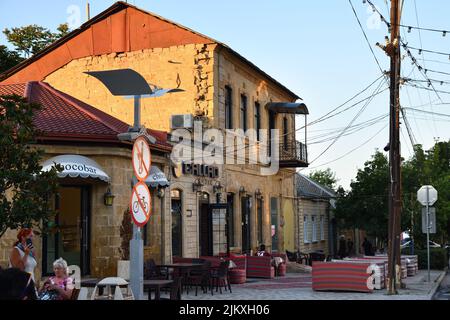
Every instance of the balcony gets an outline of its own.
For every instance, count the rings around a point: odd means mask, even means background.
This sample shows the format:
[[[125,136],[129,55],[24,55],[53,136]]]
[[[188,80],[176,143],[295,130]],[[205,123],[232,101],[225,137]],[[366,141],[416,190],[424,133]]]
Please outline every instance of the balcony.
[[[279,164],[280,168],[289,168],[308,167],[308,161],[307,148],[306,144],[300,142],[295,140],[289,139],[290,140],[281,141],[280,143]]]

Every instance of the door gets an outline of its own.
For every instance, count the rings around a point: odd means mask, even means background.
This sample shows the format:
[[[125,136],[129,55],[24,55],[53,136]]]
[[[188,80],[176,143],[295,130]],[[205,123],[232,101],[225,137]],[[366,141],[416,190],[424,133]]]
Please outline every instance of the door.
[[[44,236],[43,257],[43,275],[53,274],[53,263],[57,258],[61,257],[67,261],[68,265],[75,265],[79,266],[83,276],[90,273],[90,210],[90,187],[74,187],[68,186],[66,187],[61,187],[55,200],[55,208],[58,213],[56,216],[49,233]]]
[[[247,196],[248,197],[242,197],[241,199],[241,203],[242,215],[241,213],[242,221],[242,249],[243,253],[248,252],[250,252],[251,248],[250,228],[250,224],[251,202],[251,198]]]
[[[200,219],[199,226],[199,243],[200,249],[199,251],[201,256],[212,256],[212,248],[213,250],[212,241],[212,221],[210,212],[209,201],[209,197],[205,192],[202,196],[199,202],[199,221]]]

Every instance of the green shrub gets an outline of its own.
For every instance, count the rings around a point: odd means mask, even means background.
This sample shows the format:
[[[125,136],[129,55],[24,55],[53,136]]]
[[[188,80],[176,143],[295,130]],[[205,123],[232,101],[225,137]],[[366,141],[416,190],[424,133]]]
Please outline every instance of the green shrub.
[[[430,248],[430,269],[441,270],[448,266],[448,261],[449,257],[446,249],[442,248]],[[418,261],[419,269],[427,269],[427,249],[422,249],[420,250],[415,250],[415,254],[418,255]]]

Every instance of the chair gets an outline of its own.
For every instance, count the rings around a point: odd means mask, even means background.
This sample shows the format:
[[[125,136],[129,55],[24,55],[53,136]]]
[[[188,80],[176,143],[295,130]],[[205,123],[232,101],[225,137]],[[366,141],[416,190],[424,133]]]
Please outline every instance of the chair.
[[[272,258],[269,256],[247,256],[247,278],[267,278],[272,279],[275,275],[275,269],[272,263]]]
[[[167,280],[168,278],[168,274],[169,274],[167,270],[157,266],[156,265],[153,259],[150,259],[145,262],[144,267],[144,279],[147,280]]]
[[[211,262],[209,261],[204,261],[203,265],[202,265],[201,269],[192,270],[187,276],[187,294],[189,294],[189,289],[193,286],[195,286],[195,295],[197,296],[199,286],[201,287],[204,293],[206,293],[208,289],[208,285],[212,292],[211,279],[211,271],[210,273],[211,266]]]
[[[227,261],[222,261],[220,264],[218,269],[213,271],[211,275],[212,286],[216,285],[216,293],[220,287],[220,292],[222,295],[222,287],[224,287],[226,291],[228,286],[230,293],[232,292],[228,273],[229,262]]]
[[[308,254],[304,253],[300,252],[302,251],[297,251],[296,253],[297,257],[296,258],[296,262],[302,264],[309,265],[309,259]]]
[[[170,288],[169,298],[160,298],[160,300],[181,300],[181,296],[182,278],[180,277],[176,277],[173,282]]]

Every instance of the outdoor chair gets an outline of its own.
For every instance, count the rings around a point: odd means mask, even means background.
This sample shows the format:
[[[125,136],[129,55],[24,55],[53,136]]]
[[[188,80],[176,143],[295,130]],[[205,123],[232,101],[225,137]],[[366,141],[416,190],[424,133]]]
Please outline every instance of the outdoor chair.
[[[212,286],[216,285],[216,293],[220,288],[220,292],[222,295],[222,287],[224,287],[226,291],[228,287],[230,293],[232,292],[228,274],[229,262],[227,261],[222,261],[220,264],[218,269],[213,271],[211,275]]]
[[[180,277],[176,277],[170,287],[169,298],[160,298],[160,300],[181,300],[181,296],[182,278]]]
[[[192,270],[187,276],[187,294],[189,294],[189,289],[193,286],[195,286],[195,295],[197,296],[198,291],[198,287],[202,287],[203,293],[207,293],[209,287],[212,293],[211,278],[211,261],[204,261],[203,265],[200,269]]]
[[[167,269],[159,267],[156,265],[153,259],[150,259],[145,262],[144,267],[144,279],[147,280],[164,280],[168,279],[169,274],[167,270]]]

